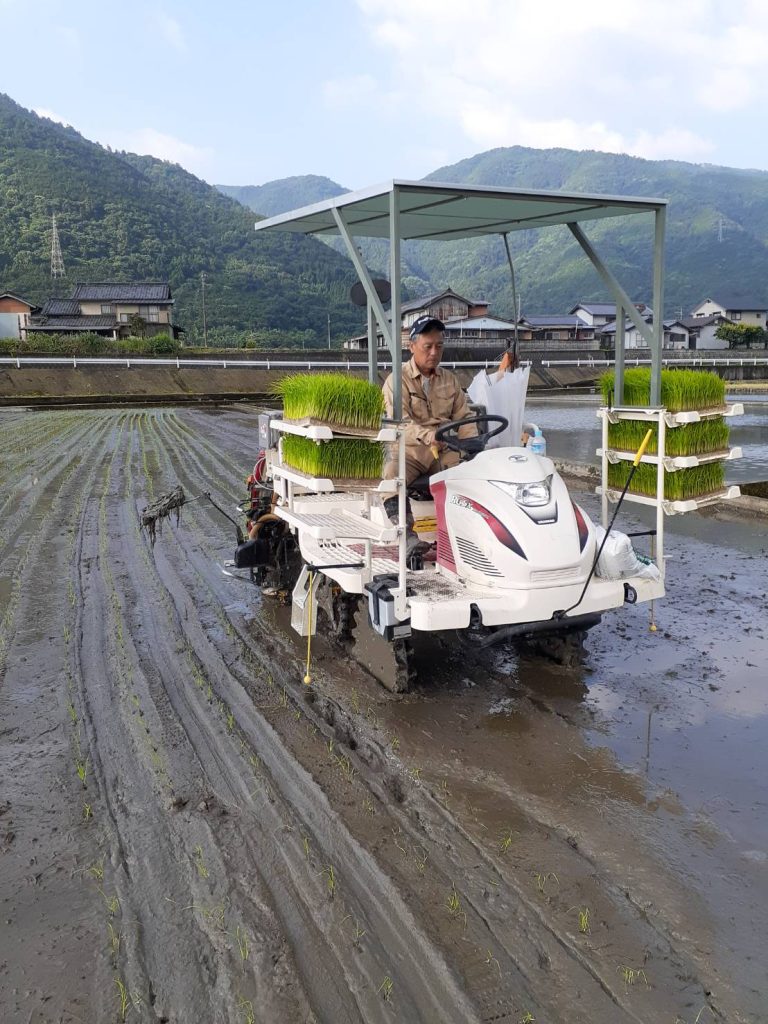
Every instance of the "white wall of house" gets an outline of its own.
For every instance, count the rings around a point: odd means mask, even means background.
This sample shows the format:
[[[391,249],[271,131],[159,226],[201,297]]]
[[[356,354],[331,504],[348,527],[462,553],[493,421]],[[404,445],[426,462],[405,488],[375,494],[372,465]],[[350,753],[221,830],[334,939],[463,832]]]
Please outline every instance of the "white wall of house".
[[[722,315],[727,317],[737,323],[766,327],[766,310],[731,309],[727,310],[721,305],[715,301],[707,299],[693,310],[691,315],[695,317],[699,316]]]
[[[728,349],[728,344],[726,341],[716,337],[715,334],[719,326],[716,322],[691,331],[690,334],[690,347],[697,349]]]

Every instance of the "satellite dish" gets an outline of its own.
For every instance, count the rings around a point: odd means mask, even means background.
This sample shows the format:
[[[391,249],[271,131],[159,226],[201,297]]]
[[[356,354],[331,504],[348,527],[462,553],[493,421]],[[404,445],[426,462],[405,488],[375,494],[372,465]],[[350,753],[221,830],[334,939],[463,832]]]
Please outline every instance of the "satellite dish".
[[[374,279],[372,283],[378,296],[382,303],[388,302],[391,297],[391,286],[389,281],[384,279]],[[352,287],[350,291],[350,299],[355,305],[363,307],[367,305],[367,296],[362,282],[358,281]]]

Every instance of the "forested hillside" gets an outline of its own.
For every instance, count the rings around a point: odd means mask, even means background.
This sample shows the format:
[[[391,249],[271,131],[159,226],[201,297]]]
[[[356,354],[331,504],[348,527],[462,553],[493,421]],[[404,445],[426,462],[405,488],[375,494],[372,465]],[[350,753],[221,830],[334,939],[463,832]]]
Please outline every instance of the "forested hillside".
[[[292,235],[256,235],[251,212],[176,165],[151,158],[112,152],[83,138],[74,130],[42,119],[0,94],[0,292],[8,290],[40,303],[52,293],[65,294],[74,281],[170,279],[176,303],[175,316],[191,340],[198,340],[201,328],[200,273],[205,270],[209,338],[215,342],[239,343],[250,337],[260,344],[325,344],[329,312],[334,335],[341,339],[360,327],[360,311],[347,298],[355,275],[348,261],[317,241]],[[49,274],[51,212],[56,211],[67,276],[53,287]]]
[[[431,173],[429,180],[481,185],[668,198],[670,204],[667,231],[666,313],[687,312],[706,295],[720,290],[768,303],[768,172],[667,161],[653,161],[607,153],[513,147],[486,152]],[[563,311],[579,300],[610,299],[598,277],[565,227],[540,231],[520,231],[510,237],[518,271],[523,312],[531,314]],[[465,243],[408,243],[403,248],[405,281],[411,294],[450,286],[469,296],[489,298],[496,313],[512,313],[509,278],[501,239]],[[638,217],[586,226],[589,234],[635,299],[650,300],[651,217]],[[301,205],[301,196],[290,188],[291,178],[270,185],[270,196],[280,196],[282,207],[271,206],[270,214]],[[378,242],[363,249],[370,266],[386,270],[385,251]],[[341,187],[330,181],[325,196],[317,195],[313,200],[337,194]]]

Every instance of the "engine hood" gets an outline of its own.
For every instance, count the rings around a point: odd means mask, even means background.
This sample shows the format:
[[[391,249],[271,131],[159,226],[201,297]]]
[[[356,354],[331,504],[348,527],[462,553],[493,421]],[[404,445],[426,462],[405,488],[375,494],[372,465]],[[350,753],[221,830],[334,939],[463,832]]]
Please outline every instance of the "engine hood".
[[[469,461],[461,462],[455,467],[433,475],[431,481],[469,481],[498,480],[519,483],[530,483],[544,480],[556,471],[552,459],[534,454],[524,447],[510,447],[493,449],[482,452]]]

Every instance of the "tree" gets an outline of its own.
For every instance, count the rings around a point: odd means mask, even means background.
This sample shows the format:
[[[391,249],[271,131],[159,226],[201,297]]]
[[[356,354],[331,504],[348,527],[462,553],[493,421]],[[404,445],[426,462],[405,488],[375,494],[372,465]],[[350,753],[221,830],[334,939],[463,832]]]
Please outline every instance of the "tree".
[[[729,348],[752,347],[760,344],[765,345],[768,335],[762,326],[739,323],[732,324],[721,324],[715,332],[715,337],[728,343]]]
[[[134,313],[129,316],[128,323],[132,337],[144,338],[146,334],[147,321],[138,314]]]

